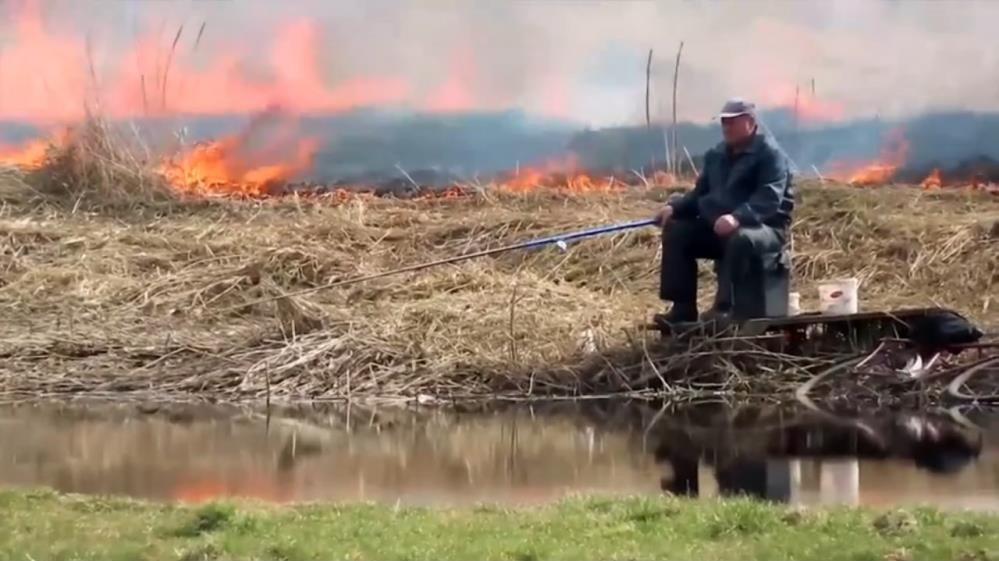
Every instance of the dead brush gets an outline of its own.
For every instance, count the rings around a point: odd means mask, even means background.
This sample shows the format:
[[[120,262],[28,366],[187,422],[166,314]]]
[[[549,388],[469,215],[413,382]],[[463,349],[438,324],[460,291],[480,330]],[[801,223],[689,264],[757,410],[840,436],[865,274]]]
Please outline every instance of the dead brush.
[[[662,307],[657,297],[660,238],[653,228],[572,244],[564,254],[551,248],[511,253],[294,296],[288,295],[336,281],[610,222],[647,218],[670,192],[649,190],[590,195],[494,193],[451,200],[359,200],[338,206],[324,199],[169,204],[170,212],[152,213],[137,204],[127,212],[81,212],[14,194],[25,186],[8,184],[0,220],[0,306],[6,311],[0,329],[0,393],[41,395],[100,394],[148,398],[279,399],[411,398],[429,394],[441,399],[503,395],[505,399],[628,392],[680,396],[785,393],[822,362],[811,363],[730,345],[661,353],[637,327]],[[795,286],[806,309],[814,306],[816,283],[828,277],[861,275],[861,309],[938,305],[955,308],[986,327],[999,323],[994,299],[999,249],[987,228],[999,218],[996,199],[957,192],[928,196],[910,188],[863,189],[805,185],[794,231]],[[699,299],[706,306],[715,287],[706,265]]]
[[[26,175],[25,181],[49,201],[76,206],[83,204],[90,206],[127,206],[141,204],[173,202],[177,200],[176,192],[156,173],[137,135],[132,140],[101,117],[91,114],[67,134],[64,142],[51,147],[42,166]]]

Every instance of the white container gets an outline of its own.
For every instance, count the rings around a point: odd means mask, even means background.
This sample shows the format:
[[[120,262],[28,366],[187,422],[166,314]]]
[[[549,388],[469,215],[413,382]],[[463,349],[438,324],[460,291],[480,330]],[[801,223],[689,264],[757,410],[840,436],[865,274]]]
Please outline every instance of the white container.
[[[858,288],[859,283],[857,278],[846,278],[825,281],[818,284],[819,300],[819,307],[822,314],[834,315],[839,314],[853,314],[859,311]]]
[[[855,459],[831,460],[823,460],[819,462],[819,491],[820,503],[827,505],[858,505],[860,496],[859,481],[859,462]]]
[[[789,316],[795,316],[801,314],[800,303],[800,293],[796,292],[789,292],[788,311]]]

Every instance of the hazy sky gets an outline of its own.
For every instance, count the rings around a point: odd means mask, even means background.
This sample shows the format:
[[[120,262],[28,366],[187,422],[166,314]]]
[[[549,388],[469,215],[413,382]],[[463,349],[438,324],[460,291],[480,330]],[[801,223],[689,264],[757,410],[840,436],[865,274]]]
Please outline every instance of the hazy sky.
[[[673,62],[679,41],[685,41],[677,106],[680,119],[706,121],[728,95],[744,95],[766,104],[791,103],[797,83],[807,92],[814,77],[818,101],[808,113],[829,117],[909,114],[933,107],[999,110],[999,44],[994,38],[999,1],[917,0],[740,1],[456,0],[191,0],[7,1],[0,31],[0,118],[35,117],[52,112],[68,117],[78,110],[83,88],[91,82],[86,55],[88,43],[105,104],[126,115],[161,103],[162,79],[172,39],[182,23],[185,27],[169,72],[166,107],[193,112],[252,110],[273,101],[306,111],[341,109],[369,103],[441,110],[516,108],[600,126],[644,121],[644,74],[647,49],[654,48],[653,115],[669,112]],[[195,35],[204,22],[204,35],[194,51]]]

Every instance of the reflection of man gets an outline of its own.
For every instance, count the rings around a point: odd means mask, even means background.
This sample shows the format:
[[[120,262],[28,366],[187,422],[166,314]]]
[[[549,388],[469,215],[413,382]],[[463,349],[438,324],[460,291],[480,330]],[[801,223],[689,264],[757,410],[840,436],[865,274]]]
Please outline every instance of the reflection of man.
[[[786,159],[772,139],[758,130],[754,104],[735,98],[725,104],[720,115],[724,142],[706,153],[703,168],[694,189],[681,198],[669,202],[655,217],[663,227],[663,252],[661,274],[660,298],[673,303],[672,310],[660,319],[670,322],[694,321],[698,319],[697,303],[697,258],[719,260],[718,277],[719,288],[711,316],[730,313],[732,305],[731,284],[740,282],[752,258],[780,250],[785,244],[794,206],[794,193]]]
[[[670,454],[666,456],[658,457],[657,461],[661,464],[665,463],[670,466],[671,476],[660,478],[660,487],[662,491],[675,495],[682,496],[695,497],[699,495],[698,461],[695,459],[685,458],[679,455]]]
[[[715,465],[713,470],[718,492],[723,496],[747,496],[769,501],[788,502],[790,495],[790,479],[785,465],[761,459],[745,459],[732,459],[723,465]],[[661,491],[678,496],[697,497],[702,493],[698,461],[677,456],[671,456],[659,461],[669,465],[671,473],[669,477],[661,477],[660,482]]]
[[[738,496],[742,495],[764,500],[785,500],[783,496],[772,496],[768,475],[770,467],[766,459],[737,458],[715,467],[715,476],[718,482],[718,488],[723,496]]]
[[[789,481],[780,481],[782,476],[787,476],[786,470],[774,469],[778,466],[764,458],[740,457],[734,457],[725,459],[716,458],[713,467],[714,476],[718,492],[724,496],[733,496],[744,495],[764,500],[787,501],[790,493]],[[654,451],[655,462],[663,467],[669,467],[670,475],[660,478],[660,487],[663,492],[678,496],[695,497],[701,496],[704,484],[700,479],[700,456],[695,453],[684,453],[662,445]]]

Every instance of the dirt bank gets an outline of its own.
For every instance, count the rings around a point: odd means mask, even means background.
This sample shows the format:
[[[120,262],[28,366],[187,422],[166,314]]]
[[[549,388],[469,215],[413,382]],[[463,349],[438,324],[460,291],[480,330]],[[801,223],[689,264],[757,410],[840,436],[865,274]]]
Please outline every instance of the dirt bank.
[[[338,205],[294,199],[265,202],[156,202],[104,211],[34,198],[13,180],[2,185],[0,299],[4,320],[0,325],[0,389],[9,395],[98,393],[219,398],[304,397],[466,395],[528,387],[573,392],[573,366],[589,340],[600,353],[623,344],[631,331],[661,307],[656,296],[659,255],[657,231],[649,229],[584,241],[562,254],[555,249],[507,254],[264,303],[251,302],[358,274],[375,272],[579,228],[648,217],[669,193],[662,190],[638,191],[625,195],[496,195],[415,201],[355,200]],[[796,282],[806,308],[815,305],[816,279],[852,274],[862,278],[862,306],[866,309],[937,304],[955,308],[982,325],[999,325],[999,201],[993,196],[963,192],[927,192],[913,188],[840,188],[806,185],[794,231]],[[714,289],[706,266],[702,294],[706,303]]]

